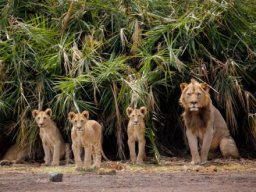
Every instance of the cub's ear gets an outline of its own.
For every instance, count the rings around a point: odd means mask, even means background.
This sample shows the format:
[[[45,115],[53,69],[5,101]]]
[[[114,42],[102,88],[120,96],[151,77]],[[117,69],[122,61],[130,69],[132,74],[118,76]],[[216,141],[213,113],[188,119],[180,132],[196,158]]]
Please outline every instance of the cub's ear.
[[[180,86],[181,91],[182,91],[189,85],[186,83],[181,83]]]
[[[71,123],[76,114],[73,112],[69,112],[68,114],[68,118]]]
[[[130,107],[127,107],[126,112],[127,116],[131,116],[130,115],[133,111],[134,109]]]
[[[40,110],[33,110],[32,113],[33,118],[34,118],[38,115],[39,111]]]
[[[144,105],[143,107],[139,107],[141,108],[139,109],[141,113],[145,116],[147,112],[147,109]]]
[[[87,111],[83,111],[82,114],[86,119],[89,119],[89,112]]]
[[[207,83],[202,83],[200,84],[202,89],[207,92],[209,92],[209,87]]]
[[[48,107],[45,111],[45,112],[50,118],[52,115],[52,110],[49,108]]]

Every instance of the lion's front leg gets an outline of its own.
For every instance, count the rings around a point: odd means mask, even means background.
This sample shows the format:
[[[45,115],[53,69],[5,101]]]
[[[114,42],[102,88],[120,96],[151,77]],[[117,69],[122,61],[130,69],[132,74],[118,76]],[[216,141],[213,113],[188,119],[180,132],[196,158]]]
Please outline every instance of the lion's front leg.
[[[143,137],[144,138],[140,138],[138,142],[139,144],[139,150],[137,158],[137,162],[138,164],[142,164],[143,162],[143,161],[145,154],[145,138]]]
[[[131,137],[128,139],[128,143],[130,155],[130,159],[132,163],[135,163],[136,159],[135,144],[135,139]]]
[[[82,167],[81,152],[81,147],[78,145],[72,144],[72,149],[74,156],[75,163],[76,165],[76,169],[78,169]]]
[[[213,137],[214,132],[213,127],[208,127],[205,133],[204,134],[203,138],[203,142],[201,150],[201,164],[207,163],[206,162],[208,158],[208,153],[210,149]]]
[[[43,164],[47,166],[50,165],[51,157],[51,153],[50,148],[45,142],[41,142],[43,143],[44,157],[44,161],[46,162]]]
[[[59,141],[54,145],[53,152],[53,158],[52,165],[54,166],[58,166],[59,164],[60,156],[60,152],[61,142]]]
[[[85,151],[84,160],[84,168],[86,169],[90,168],[92,159],[92,146],[88,146],[84,147],[84,153]]]
[[[193,132],[189,129],[186,130],[186,134],[188,141],[190,150],[192,158],[191,164],[199,164],[200,162],[200,158],[198,150],[198,141],[197,136],[193,133],[191,133]]]

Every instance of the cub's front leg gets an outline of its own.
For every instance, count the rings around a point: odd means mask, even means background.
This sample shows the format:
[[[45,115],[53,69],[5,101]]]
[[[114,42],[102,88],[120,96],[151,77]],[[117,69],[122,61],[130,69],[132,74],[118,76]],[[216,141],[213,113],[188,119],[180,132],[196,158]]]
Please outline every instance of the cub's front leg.
[[[72,145],[72,149],[74,156],[75,163],[76,165],[76,169],[80,169],[82,167],[81,152],[81,147],[78,145],[74,143]]]
[[[190,150],[192,158],[191,164],[199,164],[200,162],[200,158],[198,150],[198,140],[196,135],[189,129],[186,130],[186,134],[188,141]]]
[[[136,162],[136,158],[135,145],[135,139],[131,136],[129,137],[128,135],[128,143],[130,155],[130,159],[132,163],[135,163]]]
[[[57,142],[56,142],[53,148],[53,158],[52,165],[54,166],[58,166],[59,164],[60,156],[60,152],[61,142],[59,141]]]
[[[50,165],[51,159],[51,153],[50,148],[46,143],[45,141],[42,141],[44,153],[44,161],[46,162],[43,164],[47,166]]]
[[[143,161],[145,154],[145,139],[143,135],[139,140],[138,142],[139,146],[139,150],[137,158],[137,162],[138,164],[142,164],[143,162]]]

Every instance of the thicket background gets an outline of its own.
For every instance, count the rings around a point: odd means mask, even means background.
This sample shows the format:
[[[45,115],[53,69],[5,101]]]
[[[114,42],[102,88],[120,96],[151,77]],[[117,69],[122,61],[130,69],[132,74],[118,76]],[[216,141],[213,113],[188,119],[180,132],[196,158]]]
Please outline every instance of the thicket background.
[[[180,95],[179,84],[184,81],[188,82],[192,77],[211,86],[211,95],[214,103],[224,116],[241,152],[246,156],[252,155],[256,148],[256,98],[256,4],[254,0],[148,0],[47,0],[0,0],[0,157],[6,151],[7,147],[16,142],[23,146],[29,146],[33,155],[41,145],[38,135],[38,131],[31,114],[31,110],[40,108],[45,109],[49,107],[53,110],[54,118],[67,142],[70,142],[70,125],[67,119],[67,113],[71,110],[75,111],[74,99],[80,110],[88,110],[92,119],[99,120],[104,126],[104,152],[114,159],[127,159],[126,129],[127,121],[125,110],[130,102],[132,89],[140,95],[139,106],[146,105],[149,112],[146,119],[147,125],[147,154],[152,155],[183,155],[187,152],[180,115],[182,111],[178,101]],[[128,77],[133,74],[138,79],[136,88],[127,83]]]

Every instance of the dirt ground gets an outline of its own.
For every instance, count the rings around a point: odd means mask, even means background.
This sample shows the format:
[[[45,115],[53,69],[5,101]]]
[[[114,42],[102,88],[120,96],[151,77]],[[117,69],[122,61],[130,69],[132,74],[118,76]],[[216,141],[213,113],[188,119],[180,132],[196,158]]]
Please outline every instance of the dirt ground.
[[[188,160],[184,160],[175,158],[163,158],[159,165],[148,163],[142,166],[119,162],[103,162],[102,168],[98,170],[82,171],[75,171],[74,165],[51,167],[40,166],[39,164],[34,164],[3,166],[0,167],[0,192],[37,191],[37,192],[50,191],[56,192],[63,191],[70,191],[111,192],[117,191],[126,192],[137,192],[142,191],[151,192],[155,191],[159,192],[163,191],[180,192],[178,191],[214,192],[218,191],[247,192],[256,192],[256,160],[227,160],[219,159],[213,160],[202,166],[194,166],[190,165]],[[53,172],[58,173],[63,173],[63,182],[53,182],[49,181],[49,173]]]

